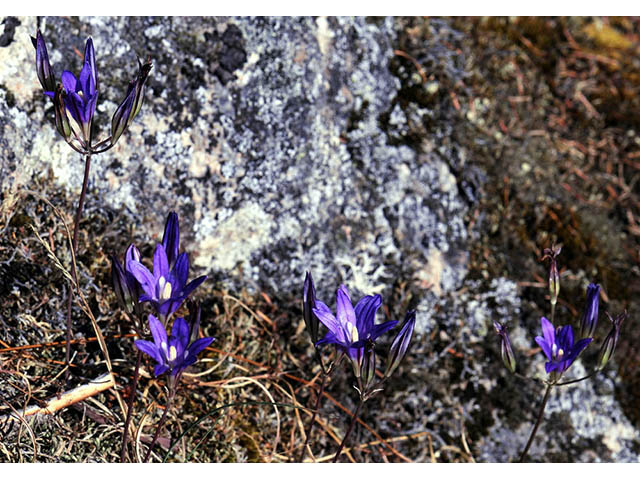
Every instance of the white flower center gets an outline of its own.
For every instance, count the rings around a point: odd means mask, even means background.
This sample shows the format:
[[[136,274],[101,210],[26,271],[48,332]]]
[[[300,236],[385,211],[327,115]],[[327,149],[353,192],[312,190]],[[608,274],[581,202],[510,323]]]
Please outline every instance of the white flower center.
[[[171,298],[172,288],[172,287],[169,281],[168,283],[165,278],[161,276],[158,281],[158,282],[160,289],[160,300],[167,300]]]
[[[347,330],[350,334],[352,343],[358,342],[359,338],[357,327],[349,322],[347,322]]]
[[[168,360],[171,362],[175,360],[177,356],[177,351],[175,347],[175,346],[172,345],[169,349]]]

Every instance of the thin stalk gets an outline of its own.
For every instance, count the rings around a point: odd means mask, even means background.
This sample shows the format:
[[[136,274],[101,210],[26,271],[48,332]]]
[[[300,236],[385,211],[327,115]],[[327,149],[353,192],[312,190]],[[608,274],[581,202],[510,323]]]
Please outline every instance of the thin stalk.
[[[72,256],[76,256],[77,250],[79,227],[80,220],[81,220],[88,184],[91,160],[91,155],[90,153],[85,156],[85,166],[83,184],[78,206],[75,217],[72,244]],[[69,290],[67,306],[66,352],[65,357],[65,363],[69,368],[70,360],[71,341],[72,331],[71,313],[73,298],[73,286]],[[74,282],[79,287],[76,266],[72,261],[72,274]],[[69,377],[70,369],[68,368],[65,374],[65,383]]]
[[[583,380],[585,380],[593,376],[598,372],[596,371],[593,372],[583,377],[561,383],[557,383],[556,386],[563,386],[579,382]]]
[[[328,377],[328,374],[323,371],[322,380],[321,386],[319,391],[311,420],[309,424],[305,433],[305,441],[300,454],[297,460],[298,464],[302,462],[306,448],[308,444],[310,437],[320,405],[324,392]]]
[[[165,422],[172,403],[173,397],[173,391],[170,391],[166,406],[160,421],[156,429],[154,436],[142,463],[146,463],[147,462],[154,447],[157,441],[160,432]]]
[[[346,442],[347,439],[352,431],[362,407],[364,405],[364,401],[361,398],[358,406],[352,417],[350,426],[343,439],[333,459],[333,463],[336,463]]]
[[[132,389],[128,403],[127,408],[127,414],[125,422],[122,443],[122,448],[120,458],[120,462],[124,464],[126,451],[129,430],[129,426],[131,421],[134,401],[139,377],[139,371],[141,363],[142,357],[142,351],[138,351],[137,359],[132,382]]]
[[[540,425],[543,415],[549,396],[553,384],[548,384],[545,393],[536,423],[535,424],[532,432],[519,460],[520,463],[524,462],[529,449]]]

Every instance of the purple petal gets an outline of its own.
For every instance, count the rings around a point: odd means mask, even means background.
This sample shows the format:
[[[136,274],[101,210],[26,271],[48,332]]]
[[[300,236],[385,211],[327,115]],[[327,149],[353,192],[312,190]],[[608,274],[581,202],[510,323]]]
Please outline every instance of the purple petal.
[[[541,317],[541,322],[543,334],[545,339],[550,346],[556,342],[555,337],[555,331],[552,323],[544,317]]]
[[[165,373],[169,368],[169,366],[164,364],[157,364],[154,368],[154,375],[157,377]]]
[[[357,320],[357,327],[360,334],[363,335],[371,329],[375,322],[375,318],[377,311],[383,302],[380,295],[373,296],[369,295],[362,298],[357,304],[354,310]]]
[[[155,250],[153,260],[153,274],[156,279],[159,279],[162,275],[167,281],[169,274],[169,270],[167,257],[166,253],[162,244],[158,244]]]
[[[343,342],[338,341],[335,334],[331,331],[330,331],[326,333],[326,334],[322,339],[318,340],[315,344],[316,347],[319,346],[326,344],[339,344]]]
[[[168,214],[165,226],[162,243],[167,253],[169,264],[172,265],[177,260],[179,249],[179,230],[178,215],[173,211]],[[133,102],[133,94],[131,97],[131,105]],[[187,282],[185,277],[185,281],[183,284]]]
[[[389,330],[393,328],[398,324],[398,320],[394,320],[373,326],[369,332],[368,331],[366,339],[370,339],[374,341],[380,336]]]
[[[65,89],[67,93],[76,92],[77,79],[73,73],[67,70],[62,72],[61,78],[62,84]]]
[[[556,339],[557,345],[558,343],[558,348],[562,348],[566,352],[572,349],[573,345],[573,333],[571,325],[566,325],[561,328],[559,333]]]
[[[83,71],[87,67],[89,71],[89,88],[84,91],[93,95],[97,89],[98,75],[97,69],[94,49],[92,39],[88,38],[86,42],[85,48],[84,59],[85,67],[83,67]]]
[[[188,253],[181,253],[177,258],[174,269],[174,273],[178,283],[181,287],[186,285],[188,279],[189,265]]]
[[[155,292],[156,280],[149,270],[145,266],[138,262],[134,260],[129,260],[127,264],[126,268],[136,279],[140,284],[147,295],[151,298],[155,298]]]
[[[184,351],[188,344],[190,334],[188,325],[185,319],[180,317],[174,321],[172,329],[171,335],[176,338],[180,346],[179,350],[179,354]]]
[[[215,339],[212,337],[206,337],[199,339],[192,343],[188,348],[188,356],[196,356],[202,351],[210,345]]]
[[[336,318],[345,329],[348,322],[355,327],[357,324],[355,312],[348,293],[346,285],[341,285],[337,292],[337,305]]]
[[[157,362],[161,364],[164,362],[162,355],[155,344],[152,342],[144,340],[136,340],[134,343],[139,350],[153,358]]]
[[[535,336],[535,340],[542,349],[549,361],[550,360],[551,361],[553,357],[551,345],[548,343],[546,339],[540,336]]]
[[[148,320],[149,325],[156,347],[162,352],[166,355],[168,343],[168,339],[165,328],[161,322],[154,316],[150,314]]]
[[[181,296],[185,299],[200,285],[209,277],[205,275],[195,279],[188,284],[187,284],[182,293]]]

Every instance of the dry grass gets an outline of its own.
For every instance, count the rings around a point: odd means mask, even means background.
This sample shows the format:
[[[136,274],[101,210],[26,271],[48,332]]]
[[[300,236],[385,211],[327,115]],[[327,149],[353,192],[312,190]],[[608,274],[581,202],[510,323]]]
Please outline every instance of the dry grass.
[[[10,209],[5,201],[0,226],[0,271],[6,280],[1,297],[0,348],[2,399],[0,406],[0,460],[7,462],[119,462],[125,411],[123,405],[132,393],[129,384],[134,365],[133,330],[126,315],[119,311],[110,283],[108,255],[112,252],[123,252],[129,239],[150,252],[151,243],[127,231],[123,218],[101,206],[90,194],[81,228],[78,261],[80,295],[75,295],[73,352],[70,382],[64,385],[64,302],[70,282],[68,236],[73,206],[71,201],[43,184],[37,186],[39,193],[23,191],[13,198]],[[206,462],[295,462],[304,442],[304,434],[319,388],[319,372],[302,321],[298,299],[276,303],[263,291],[254,296],[246,292],[230,293],[205,284],[196,294],[203,303],[202,334],[216,337],[216,342],[201,355],[201,360],[183,374],[180,389],[151,461]],[[329,462],[343,437],[356,395],[349,386],[352,380],[346,371],[338,371],[328,387],[303,461]],[[424,457],[435,460],[443,453],[434,449],[427,431],[386,439],[363,420],[342,456],[343,461],[410,461],[402,444],[420,445]],[[165,377],[153,378],[151,363],[145,357],[135,398],[131,458],[138,462],[144,457],[166,402]],[[85,399],[64,391],[87,384],[111,370],[111,364],[116,388],[96,388]],[[33,414],[34,408],[63,402],[73,395],[73,403],[54,412]],[[104,335],[103,349],[99,336]]]

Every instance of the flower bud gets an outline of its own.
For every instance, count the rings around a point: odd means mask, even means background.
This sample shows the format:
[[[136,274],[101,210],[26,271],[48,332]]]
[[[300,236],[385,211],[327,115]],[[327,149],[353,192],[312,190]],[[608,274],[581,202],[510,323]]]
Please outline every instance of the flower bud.
[[[600,285],[590,284],[587,288],[587,302],[581,322],[580,331],[581,338],[593,337],[597,326],[599,303]]]
[[[172,211],[169,214],[166,221],[162,242],[164,248],[167,255],[169,269],[173,268],[179,252],[179,222],[177,213]]]
[[[129,314],[133,313],[135,309],[135,303],[137,303],[137,299],[136,292],[132,290],[129,280],[125,271],[119,261],[115,256],[111,257],[112,266],[111,270],[112,282],[117,299],[120,306],[124,310]]]
[[[316,307],[316,295],[315,288],[311,273],[307,272],[305,277],[303,291],[303,314],[306,327],[309,334],[314,345],[318,342],[319,320],[312,310]]]
[[[542,260],[550,258],[549,283],[550,301],[553,309],[556,306],[560,288],[560,281],[556,258],[558,257],[562,249],[562,245],[552,245],[552,247],[544,249]]]
[[[386,369],[384,375],[387,379],[398,367],[406,354],[411,340],[415,325],[416,317],[416,313],[414,309],[406,314],[404,325],[394,339],[390,348]]]
[[[67,115],[67,111],[63,96],[63,88],[61,84],[60,84],[55,88],[54,103],[54,107],[56,119],[56,129],[63,137],[67,142],[71,139],[72,129]]]
[[[600,370],[605,367],[608,362],[614,354],[620,332],[621,325],[627,317],[627,312],[623,311],[614,321],[607,312],[607,315],[612,323],[612,327],[602,345],[600,351],[596,369]]]
[[[55,74],[50,64],[45,42],[39,29],[37,32],[36,38],[31,37],[32,43],[36,50],[36,66],[38,78],[43,88],[47,92],[55,92],[56,89]]]
[[[188,325],[190,329],[190,334],[189,343],[192,343],[199,339],[199,330],[201,313],[201,309],[200,304],[192,300],[189,300],[188,305],[189,314],[186,319]]]
[[[362,360],[361,372],[362,384],[365,392],[368,391],[373,384],[375,379],[375,350],[372,344],[370,347],[364,349],[364,354]]]
[[[512,349],[509,337],[507,331],[506,327],[494,320],[494,327],[496,331],[501,338],[501,356],[504,364],[508,370],[512,373],[514,373],[516,369],[516,363],[515,356]]]
[[[125,98],[116,110],[112,118],[111,137],[111,144],[113,145],[117,142],[119,138],[127,129],[140,110],[144,99],[144,93],[145,85],[152,67],[149,59],[144,65],[139,61],[139,70],[136,79],[129,84]]]

